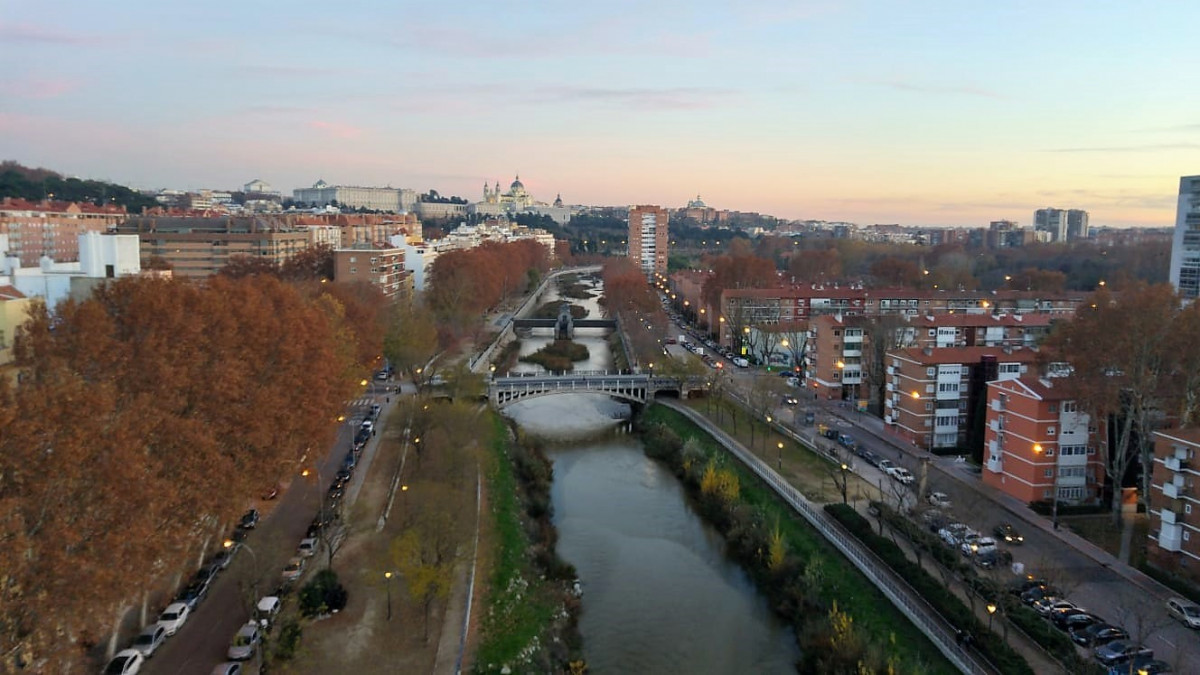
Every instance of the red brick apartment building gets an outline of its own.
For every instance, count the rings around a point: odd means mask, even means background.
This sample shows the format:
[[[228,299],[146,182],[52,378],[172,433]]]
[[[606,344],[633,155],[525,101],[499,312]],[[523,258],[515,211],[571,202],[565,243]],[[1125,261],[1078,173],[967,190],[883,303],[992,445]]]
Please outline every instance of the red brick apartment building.
[[[628,254],[647,276],[657,273],[663,275],[667,274],[667,263],[669,251],[669,216],[666,210],[658,206],[641,205],[630,208],[628,215]]]
[[[58,201],[41,201],[37,202],[14,198],[4,198],[0,203],[0,234],[8,234],[10,252],[18,257],[22,267],[36,267],[43,255],[57,262],[79,261],[78,235],[90,232],[104,233],[128,216],[124,206],[109,205],[97,206],[92,204]]]
[[[866,317],[835,314],[816,317],[810,321],[810,333],[807,352],[806,386],[812,389],[819,396],[829,399],[839,399],[856,400],[869,398],[869,393],[863,385],[863,351],[866,338],[864,327],[868,321]]]
[[[1021,378],[988,382],[987,389],[983,482],[1025,502],[1046,501],[1074,504],[1099,500],[1104,482],[1104,463],[1089,416],[1077,408],[1077,404],[1055,379]]]
[[[340,249],[333,251],[334,273],[334,281],[338,283],[369,283],[378,287],[388,299],[406,296],[411,296],[413,283],[412,275],[405,271],[405,263],[404,249],[362,244],[350,248]]]
[[[886,428],[921,449],[965,447],[968,441],[968,433],[982,413],[977,404],[986,394],[988,381],[1019,379],[1029,371],[1038,354],[1033,350],[1002,347],[947,347],[943,348],[905,349],[888,352],[885,357],[886,369],[884,420]]]
[[[1154,434],[1154,456],[1149,501],[1151,539],[1148,552],[1149,559],[1159,567],[1200,582],[1200,463],[1200,428],[1162,430]]]

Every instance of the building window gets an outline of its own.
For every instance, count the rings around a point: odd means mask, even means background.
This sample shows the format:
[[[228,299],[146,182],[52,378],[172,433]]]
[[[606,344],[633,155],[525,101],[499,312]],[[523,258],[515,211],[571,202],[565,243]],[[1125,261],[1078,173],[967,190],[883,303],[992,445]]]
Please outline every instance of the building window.
[[[1183,539],[1186,541],[1190,541],[1190,532],[1184,529],[1183,534]]]
[[[357,274],[357,268],[355,267],[351,267],[349,271],[350,274]]]
[[[1058,407],[1056,403],[1052,402],[1051,402],[1048,407],[1048,412],[1052,414],[1056,414],[1058,410]]]
[[[1045,453],[1046,457],[1050,457],[1054,456],[1055,452],[1053,448],[1048,448]]]
[[[1044,470],[1044,477],[1049,478],[1053,477],[1054,468],[1047,468],[1045,469]]]
[[[928,367],[926,370],[926,374],[928,377],[932,377],[936,375],[936,368],[934,367]]]
[[[927,412],[933,410],[933,405],[930,401],[925,404],[925,409]]]
[[[1077,411],[1077,405],[1076,401],[1063,401],[1062,404],[1062,412],[1067,413],[1073,413]]]
[[[1047,429],[1047,435],[1050,436],[1055,436],[1056,434],[1056,427],[1054,426],[1049,426]]]
[[[1192,508],[1191,504],[1185,504],[1184,507],[1184,512],[1185,514],[1189,514],[1192,512]]]
[[[1095,453],[1095,448],[1091,447],[1087,447],[1087,455],[1092,457]]]
[[[352,263],[356,263],[356,256],[350,256],[349,258],[349,262]]]

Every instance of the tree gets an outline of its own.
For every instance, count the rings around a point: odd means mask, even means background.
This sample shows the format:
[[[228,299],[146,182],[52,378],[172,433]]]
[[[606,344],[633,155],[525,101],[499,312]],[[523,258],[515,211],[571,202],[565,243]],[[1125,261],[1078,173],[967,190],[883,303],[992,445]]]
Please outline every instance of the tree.
[[[877,284],[882,286],[915,287],[920,282],[922,274],[920,269],[914,262],[896,257],[887,257],[876,261],[870,267],[870,273]]]
[[[390,365],[398,371],[403,372],[416,384],[418,380],[417,370],[425,368],[438,350],[438,339],[435,318],[427,306],[419,303],[397,305],[392,307],[387,318],[387,329],[385,334],[383,352]]]
[[[449,593],[458,545],[460,523],[456,520],[456,510],[451,509],[437,510],[421,507],[409,528],[393,540],[390,548],[392,561],[404,582],[410,597],[421,605],[423,612],[425,642],[429,641],[429,614],[434,602],[445,599]],[[438,495],[444,498],[435,500],[442,506],[450,506],[444,499],[449,493]],[[434,486],[425,486],[431,491]],[[423,499],[421,505],[428,505]]]
[[[788,274],[792,277],[793,282],[814,282],[835,281],[843,277],[843,271],[839,249],[831,248],[801,251],[791,257],[787,269]]]
[[[864,352],[861,363],[864,379],[869,393],[868,398],[881,403],[886,399],[887,363],[886,354],[903,346],[903,332],[907,322],[901,316],[894,314],[884,314],[872,318],[864,323]]]
[[[333,248],[324,244],[318,244],[301,250],[286,260],[279,268],[279,274],[282,279],[293,282],[308,281],[334,281]]]

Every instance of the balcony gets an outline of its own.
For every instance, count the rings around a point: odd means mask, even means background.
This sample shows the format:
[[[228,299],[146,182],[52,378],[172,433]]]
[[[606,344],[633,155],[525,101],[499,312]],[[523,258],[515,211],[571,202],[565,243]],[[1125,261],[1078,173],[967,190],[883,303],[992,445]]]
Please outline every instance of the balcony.
[[[895,375],[896,373],[896,368],[893,366],[888,366],[886,370],[887,375]]]
[[[1162,487],[1164,497],[1171,499],[1178,499],[1186,496],[1187,492],[1186,488],[1173,482],[1164,483]]]
[[[995,473],[1003,473],[1003,460],[999,457],[989,457],[986,467],[988,471]]]
[[[1158,544],[1163,550],[1176,552],[1181,550],[1182,528],[1179,524],[1167,524],[1163,523],[1158,535]]]
[[[1167,469],[1174,472],[1178,472],[1189,468],[1189,464],[1186,459],[1182,459],[1177,456],[1169,456],[1165,458],[1164,463]]]
[[[888,382],[885,387],[887,392],[891,392],[895,391],[895,387],[894,383],[890,382]]]
[[[1163,524],[1177,524],[1180,522],[1175,511],[1164,508],[1160,510],[1160,517]]]

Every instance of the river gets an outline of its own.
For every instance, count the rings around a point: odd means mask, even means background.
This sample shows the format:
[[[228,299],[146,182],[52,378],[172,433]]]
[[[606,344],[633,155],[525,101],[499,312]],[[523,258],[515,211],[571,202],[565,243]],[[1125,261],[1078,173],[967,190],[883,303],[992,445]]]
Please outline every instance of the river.
[[[640,439],[623,433],[628,406],[597,395],[558,395],[529,400],[511,406],[506,413],[526,430],[551,441],[547,454],[555,469],[551,495],[560,556],[577,568],[583,590],[580,624],[585,657],[593,673],[713,673],[792,673],[799,654],[790,628],[776,619],[745,573],[725,557],[723,540],[692,511],[681,486],[668,470],[645,456]],[[592,356],[577,369],[603,370],[612,366],[603,331],[578,333],[575,340],[588,345]],[[550,339],[539,332],[523,341],[522,354],[534,352]],[[599,315],[594,301],[571,301],[588,307],[591,316]],[[523,363],[520,370],[538,369]]]

